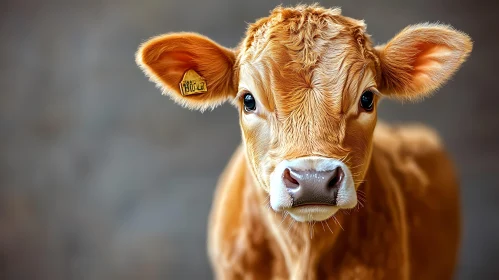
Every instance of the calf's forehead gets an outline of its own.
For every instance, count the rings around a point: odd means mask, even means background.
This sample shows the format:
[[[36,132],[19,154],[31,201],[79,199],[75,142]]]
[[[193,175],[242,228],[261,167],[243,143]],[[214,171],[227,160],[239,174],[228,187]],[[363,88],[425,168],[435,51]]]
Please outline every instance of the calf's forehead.
[[[375,64],[369,39],[365,32],[365,26],[363,22],[341,16],[339,10],[319,9],[310,8],[306,9],[281,9],[273,12],[271,16],[258,21],[248,29],[247,36],[240,46],[238,58],[240,67],[239,76],[242,84],[251,86],[253,90],[257,92],[262,103],[271,110],[277,110],[281,115],[286,115],[302,104],[314,101],[328,107],[331,111],[339,112],[349,97],[352,88],[358,85],[367,68],[372,68]]]
[[[274,49],[260,56],[254,60],[245,62],[239,67],[240,90],[246,89],[253,92],[268,110],[278,112],[284,116],[294,110],[299,106],[311,102],[317,103],[317,106],[326,106],[333,112],[338,113],[344,111],[357,92],[368,72],[374,73],[372,61],[363,57],[359,51],[348,40],[340,39],[334,39],[328,42],[320,54],[318,63],[311,67],[307,67],[303,61],[296,58],[296,51],[290,50],[278,42],[274,42]]]
[[[256,62],[243,64],[240,68],[240,90],[248,90],[254,93],[268,110],[276,110],[286,114],[286,108],[290,110],[301,104],[314,101],[320,104],[326,103],[331,110],[340,112],[344,103],[349,103],[349,98],[353,96],[361,82],[365,72],[369,71],[369,66],[367,62],[357,59],[355,55],[350,55],[343,51],[342,55],[322,61],[312,68],[306,69],[299,63],[293,60],[281,63],[271,59],[263,59]]]

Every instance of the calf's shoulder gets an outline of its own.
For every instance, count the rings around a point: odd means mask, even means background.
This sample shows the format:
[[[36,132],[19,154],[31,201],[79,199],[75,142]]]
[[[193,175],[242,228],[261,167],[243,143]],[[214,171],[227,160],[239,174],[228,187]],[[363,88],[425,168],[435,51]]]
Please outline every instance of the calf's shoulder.
[[[431,190],[432,194],[450,191],[444,191],[441,189],[451,189],[455,192],[457,183],[455,171],[450,157],[445,149],[439,136],[435,131],[427,126],[419,124],[389,125],[382,122],[377,125],[374,133],[373,144],[373,155],[372,162],[381,161],[387,161],[390,167],[389,171],[393,173],[403,191],[416,195],[428,195]],[[430,186],[434,186],[436,188],[429,189]],[[435,185],[438,181],[439,186]]]

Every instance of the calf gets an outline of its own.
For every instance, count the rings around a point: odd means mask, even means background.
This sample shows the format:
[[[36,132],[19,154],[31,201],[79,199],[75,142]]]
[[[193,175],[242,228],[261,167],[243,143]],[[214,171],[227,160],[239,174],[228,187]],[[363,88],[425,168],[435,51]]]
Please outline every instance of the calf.
[[[141,46],[135,59],[145,73],[173,100],[187,108],[203,110],[217,106],[228,100],[238,109],[243,140],[220,179],[213,204],[209,226],[208,252],[218,279],[451,279],[457,258],[460,233],[460,220],[458,186],[452,165],[434,132],[423,126],[410,125],[398,127],[377,123],[377,105],[383,97],[405,100],[420,100],[445,83],[467,58],[472,48],[472,42],[467,35],[448,26],[437,24],[420,24],[407,27],[385,45],[373,46],[363,21],[342,16],[340,10],[301,5],[293,8],[278,7],[268,16],[249,26],[246,36],[236,49],[227,49],[198,34],[188,33],[173,33],[152,38]]]

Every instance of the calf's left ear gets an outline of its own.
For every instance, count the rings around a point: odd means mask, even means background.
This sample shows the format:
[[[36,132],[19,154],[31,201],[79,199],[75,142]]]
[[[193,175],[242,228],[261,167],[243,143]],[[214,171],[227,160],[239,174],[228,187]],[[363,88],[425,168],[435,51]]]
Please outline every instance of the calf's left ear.
[[[469,36],[446,25],[430,24],[420,24],[407,27],[386,44],[375,48],[380,61],[381,75],[379,89],[382,93],[390,97],[405,99],[421,99],[440,87],[456,72],[472,50],[472,42]]]
[[[146,75],[162,89],[164,95],[168,95],[176,102],[186,107],[193,109],[203,110],[216,107],[237,93],[234,78],[235,55],[233,51],[223,47],[203,36],[195,33],[173,33],[155,37],[142,44],[136,54],[136,61]]]

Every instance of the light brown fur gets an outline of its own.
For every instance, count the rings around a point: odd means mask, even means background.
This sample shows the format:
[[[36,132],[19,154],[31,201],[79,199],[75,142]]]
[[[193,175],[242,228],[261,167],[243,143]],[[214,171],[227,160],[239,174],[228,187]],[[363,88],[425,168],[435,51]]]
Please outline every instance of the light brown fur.
[[[142,45],[137,54],[137,62],[149,77],[177,102],[190,108],[204,110],[230,99],[239,110],[243,141],[221,177],[213,205],[209,228],[209,253],[217,278],[224,279],[447,279],[452,277],[458,251],[460,224],[458,188],[452,165],[434,132],[422,126],[391,127],[377,122],[376,108],[371,112],[364,111],[358,104],[362,92],[367,89],[376,93],[375,106],[382,96],[414,100],[428,95],[450,78],[471,52],[472,44],[468,36],[447,26],[426,24],[412,26],[405,29],[384,46],[373,47],[363,22],[342,16],[339,9],[326,9],[314,5],[289,8],[278,7],[272,13],[249,27],[245,38],[236,50],[228,50],[202,36],[191,33],[175,33],[156,37]],[[328,220],[315,223],[297,222],[284,212],[278,213],[269,208],[270,175],[279,162],[305,156],[318,156],[342,160],[352,172],[359,199],[359,206],[353,210],[342,210]],[[177,86],[184,72],[192,68],[208,81],[208,93],[183,97]],[[243,110],[242,96],[250,91],[258,103],[258,110],[249,114]]]

